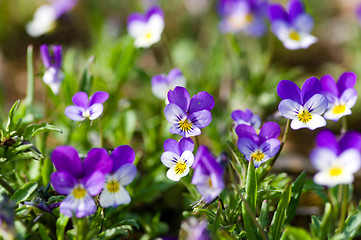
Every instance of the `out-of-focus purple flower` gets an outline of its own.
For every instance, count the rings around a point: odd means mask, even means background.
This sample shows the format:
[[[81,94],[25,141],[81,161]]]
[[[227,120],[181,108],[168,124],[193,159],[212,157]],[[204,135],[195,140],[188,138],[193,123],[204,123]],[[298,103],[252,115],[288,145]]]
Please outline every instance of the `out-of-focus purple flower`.
[[[229,32],[234,33],[242,31],[249,35],[257,37],[263,35],[266,30],[265,18],[266,20],[267,8],[268,4],[266,0],[219,0],[219,11],[222,19],[219,25],[221,31],[225,33]]]
[[[107,92],[100,91],[97,91],[90,97],[89,101],[87,93],[83,92],[79,92],[75,94],[72,98],[72,102],[76,105],[73,105],[66,107],[65,111],[65,115],[71,119],[75,121],[82,121],[88,118],[91,120],[93,120],[97,118],[102,114],[103,110],[103,106],[102,104],[108,99],[109,95]]]
[[[60,16],[69,11],[77,4],[77,0],[53,0],[51,4],[46,4],[42,5],[35,11],[33,20],[26,24],[26,30],[29,35],[33,37],[38,37],[54,29],[56,24],[56,21]]]
[[[138,48],[142,47],[147,48],[161,40],[161,35],[163,31],[164,27],[164,14],[161,8],[157,6],[153,6],[146,12],[144,16],[138,13],[133,13],[128,17],[127,24],[128,28],[128,32],[131,37],[135,39],[134,46]]]
[[[195,185],[198,191],[204,200],[205,202],[209,203],[213,201],[223,190],[225,186],[223,179],[223,169],[208,149],[207,147],[201,145],[198,149],[195,158],[192,168],[194,169],[194,172],[191,183]]]
[[[3,194],[0,195],[0,236],[4,238],[5,240],[10,239],[14,239],[15,235],[14,223],[15,219],[15,212],[14,210],[15,206],[15,202],[11,201],[8,196],[3,193]]]
[[[337,84],[333,77],[329,75],[322,76],[320,80],[322,85],[323,94],[324,94],[328,101],[328,105],[327,109],[329,110],[324,114],[324,118],[336,121],[340,118],[347,115],[352,114],[351,109],[355,104],[358,96],[357,92],[354,88],[357,78],[356,74],[352,72],[344,72],[339,78]]]
[[[326,121],[321,115],[326,111],[328,102],[326,98],[322,93],[322,85],[316,77],[312,77],[307,79],[303,85],[302,90],[293,82],[288,80],[284,80],[280,81],[277,87],[277,92],[280,98],[283,99],[280,103],[278,107],[279,111],[284,117],[292,120],[291,124],[291,128],[295,130],[302,128],[308,128],[312,130],[326,125]]]
[[[276,155],[280,148],[280,142],[277,138],[281,132],[280,128],[278,124],[273,122],[268,122],[263,125],[258,135],[254,128],[248,125],[243,124],[236,126],[236,132],[239,138],[238,143],[238,147],[240,151],[245,157],[249,162],[252,158],[255,166],[257,169],[260,165]]]
[[[98,195],[101,191],[104,185],[105,175],[112,170],[112,161],[105,149],[91,149],[83,160],[80,159],[76,150],[71,146],[59,146],[52,152],[51,159],[57,170],[57,171],[51,174],[51,182],[55,190],[60,194],[67,195],[65,199],[61,202],[59,210],[63,214],[70,217],[74,215],[79,218],[92,214],[96,211],[96,205],[92,197]]]
[[[253,112],[249,109],[244,110],[246,111],[238,110],[234,110],[231,115],[232,119],[234,120],[235,126],[242,124],[245,124],[253,127],[257,129],[259,129],[261,125],[261,121],[260,117],[252,113]]]
[[[346,132],[338,141],[334,134],[329,130],[323,130],[318,135],[316,139],[317,147],[311,152],[311,163],[319,172],[314,175],[314,183],[331,187],[340,184],[351,184],[354,179],[353,174],[359,170],[361,166],[361,156],[360,152],[361,148],[361,134],[353,131]]]
[[[111,172],[105,176],[105,183],[99,200],[102,207],[115,207],[122,204],[126,204],[130,203],[131,199],[129,194],[123,186],[130,184],[133,180],[136,175],[137,171],[136,167],[133,163],[135,158],[135,154],[133,149],[127,145],[122,145],[115,148],[110,157],[113,162],[113,167]]]
[[[358,20],[359,24],[361,24],[361,5],[360,3],[356,9],[356,10],[355,14],[356,12],[356,16]]]
[[[207,229],[208,222],[204,219],[200,221],[196,218],[194,217],[190,217],[190,218],[183,222],[182,221],[181,227],[181,231],[180,235],[181,239],[190,240],[209,240],[211,239],[209,231]]]
[[[164,165],[170,169],[167,172],[167,177],[171,180],[175,181],[179,181],[183,177],[187,175],[194,161],[194,154],[193,156],[194,145],[193,141],[189,138],[183,138],[178,142],[173,139],[167,139],[164,144],[164,152],[161,157],[161,160]]]
[[[169,91],[174,89],[176,86],[180,86],[185,87],[186,83],[186,79],[184,77],[182,73],[178,68],[174,68],[167,74],[169,75],[157,75],[153,76],[151,81],[152,85],[152,91],[154,95],[160,99],[165,100],[167,100],[167,95]]]
[[[50,53],[48,46],[44,44],[40,46],[40,51],[44,66],[45,66],[46,70],[43,77],[43,81],[50,87],[54,94],[58,94],[62,82],[64,78],[64,74],[61,70],[62,64],[62,49],[60,45],[56,45],[52,46],[52,53]]]
[[[165,107],[164,111],[167,121],[173,125],[170,129],[170,133],[175,134],[181,135],[183,137],[187,137],[196,136],[202,134],[200,129],[209,125],[212,120],[212,116],[210,111],[214,106],[215,103],[213,97],[208,93],[203,91],[193,96],[190,100],[190,96],[187,90],[183,87],[176,87],[172,92],[172,90],[168,92],[168,98],[169,104]]]
[[[304,48],[307,48],[311,45],[317,42],[317,38],[311,35],[310,32],[312,31],[314,24],[313,18],[309,14],[305,13],[303,3],[299,0],[290,0],[288,7],[288,12],[278,3],[271,4],[268,9],[270,21],[271,21],[271,28],[273,32],[277,37],[284,44],[285,48],[292,50]]]

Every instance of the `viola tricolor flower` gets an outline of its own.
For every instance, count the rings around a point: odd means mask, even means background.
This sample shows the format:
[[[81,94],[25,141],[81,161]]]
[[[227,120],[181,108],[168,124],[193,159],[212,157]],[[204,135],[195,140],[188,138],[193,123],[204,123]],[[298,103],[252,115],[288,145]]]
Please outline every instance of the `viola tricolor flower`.
[[[55,190],[59,193],[67,196],[60,204],[59,211],[63,214],[70,217],[74,215],[79,218],[92,214],[96,211],[96,205],[92,197],[98,195],[102,190],[104,183],[105,175],[111,171],[112,167],[112,161],[105,149],[91,149],[83,160],[80,159],[76,150],[70,146],[59,146],[52,152],[51,159],[57,170],[57,171],[51,174],[51,182]]]
[[[153,76],[151,81],[153,94],[160,99],[165,100],[167,99],[167,95],[169,91],[174,89],[176,86],[180,86],[185,87],[186,81],[182,73],[179,69],[175,68],[168,73],[168,75],[157,75]]]
[[[255,37],[260,36],[264,34],[266,30],[266,26],[265,21],[267,9],[267,1],[263,0],[220,0],[219,5],[219,9],[222,19],[219,25],[222,32],[227,33],[229,32],[234,33],[238,32],[243,31],[247,34]]]
[[[244,110],[246,111],[238,110],[234,110],[231,115],[232,119],[234,120],[235,126],[242,124],[245,124],[253,127],[257,129],[259,129],[261,125],[261,121],[260,117],[252,113],[253,112],[249,109]]]
[[[164,27],[164,14],[161,8],[157,6],[154,6],[149,9],[144,16],[138,13],[132,13],[128,18],[127,24],[128,28],[128,32],[131,37],[135,39],[134,46],[138,48],[142,47],[147,48],[161,40],[161,35],[163,31]]]
[[[69,11],[77,4],[77,0],[53,0],[52,4],[48,4],[42,5],[38,8],[34,14],[33,20],[29,22],[26,26],[26,30],[29,35],[33,37],[38,37],[54,29],[56,21],[60,16]]]
[[[87,93],[83,92],[79,92],[75,94],[72,98],[72,101],[75,105],[68,106],[65,110],[65,115],[71,119],[75,121],[82,121],[88,118],[88,119],[93,120],[97,118],[102,114],[103,110],[103,106],[102,104],[108,99],[109,95],[107,92],[100,91],[96,91],[88,100],[88,96]]]
[[[356,16],[359,23],[360,25],[361,23],[361,4],[359,4],[356,9]]]
[[[51,89],[56,96],[59,92],[60,86],[64,78],[64,75],[61,70],[62,64],[62,49],[60,45],[54,45],[52,48],[52,54],[51,54],[47,45],[45,44],[44,44],[40,46],[40,51],[43,63],[46,69],[46,72],[44,73],[43,80]]]
[[[190,100],[190,96],[187,90],[183,87],[176,87],[172,92],[172,90],[168,92],[168,98],[169,104],[165,107],[164,111],[167,121],[173,125],[170,129],[170,133],[175,134],[181,135],[183,137],[187,137],[196,136],[202,134],[200,129],[209,125],[212,120],[212,116],[210,111],[214,106],[215,103],[213,97],[208,93],[203,91],[194,96]]]
[[[216,159],[211,153],[206,146],[201,145],[198,148],[192,168],[194,169],[194,172],[191,183],[195,185],[198,191],[206,203],[210,203],[222,192],[225,186],[223,179],[223,169]]]
[[[207,229],[208,222],[204,219],[199,221],[196,217],[191,217],[185,221],[181,223],[180,239],[191,240],[211,240],[211,237],[209,232]]]
[[[338,140],[330,130],[323,130],[318,135],[316,139],[317,147],[311,152],[311,163],[319,172],[314,175],[314,183],[331,187],[340,184],[351,184],[354,179],[353,174],[359,170],[361,166],[361,156],[360,152],[361,148],[361,134],[357,132],[351,131],[347,132]]]
[[[254,166],[257,168],[263,163],[276,155],[280,148],[280,142],[277,138],[281,132],[280,128],[278,124],[273,122],[268,122],[263,125],[258,135],[254,128],[248,125],[243,124],[236,126],[236,132],[239,138],[238,143],[238,147],[240,151],[245,157],[249,161],[253,158]]]
[[[277,87],[277,92],[280,98],[283,99],[280,103],[278,107],[279,111],[284,117],[292,120],[291,124],[291,128],[295,130],[302,128],[308,128],[312,130],[326,125],[326,121],[321,115],[326,111],[328,102],[326,98],[322,93],[322,85],[316,77],[312,77],[307,79],[303,85],[302,90],[293,82],[288,80],[284,80],[280,81]]]
[[[356,74],[352,72],[344,72],[339,78],[337,84],[334,79],[331,75],[327,75],[323,76],[320,80],[322,85],[323,94],[324,94],[328,101],[328,105],[327,109],[328,109],[324,115],[325,119],[333,120],[336,121],[340,118],[347,115],[352,114],[351,109],[355,104],[358,96],[357,92],[354,88],[357,78]]]
[[[123,186],[130,184],[133,180],[136,175],[137,171],[136,167],[133,163],[135,158],[135,154],[133,150],[130,146],[126,145],[116,147],[110,156],[110,157],[113,162],[113,167],[111,172],[105,176],[105,180],[104,187],[99,199],[101,207],[115,207],[122,204],[126,204],[130,203],[131,199],[129,194]]]
[[[173,139],[167,139],[164,144],[164,152],[161,157],[161,160],[164,165],[170,169],[167,172],[167,177],[171,180],[175,181],[179,181],[183,177],[187,175],[194,161],[194,154],[193,156],[194,145],[193,141],[189,138],[183,138],[178,142]]]
[[[313,18],[309,14],[305,13],[303,3],[299,0],[290,0],[288,7],[288,14],[281,4],[277,3],[271,4],[268,10],[271,23],[271,28],[273,32],[277,37],[284,44],[285,48],[292,50],[304,48],[307,48],[311,45],[317,42],[317,38],[311,35],[310,32],[312,31],[314,24]]]

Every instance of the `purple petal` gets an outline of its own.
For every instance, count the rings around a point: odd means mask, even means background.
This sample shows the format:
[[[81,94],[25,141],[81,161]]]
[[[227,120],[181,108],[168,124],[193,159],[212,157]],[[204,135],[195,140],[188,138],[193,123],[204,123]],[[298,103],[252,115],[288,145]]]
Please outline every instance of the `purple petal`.
[[[313,96],[322,92],[322,86],[319,80],[315,77],[311,77],[306,80],[302,87],[301,93],[302,97],[302,103],[304,104]]]
[[[116,172],[122,165],[129,163],[133,163],[135,159],[135,153],[133,149],[129,146],[127,145],[123,145],[115,148],[113,152],[111,153],[110,158],[112,159],[113,163],[113,168],[112,172]]]
[[[332,151],[337,155],[339,152],[339,148],[336,137],[335,136],[332,132],[331,130],[325,129],[326,130],[321,130],[318,134],[316,138],[316,143],[318,147],[330,149]]]
[[[169,123],[174,124],[178,124],[182,119],[186,117],[186,115],[184,112],[178,105],[170,103],[165,107],[164,112],[166,118]]]
[[[104,105],[100,104],[97,103],[92,105],[86,110],[89,111],[90,116],[89,117],[90,120],[93,120],[97,118],[102,114],[103,110],[103,106]]]
[[[275,21],[276,20],[281,20],[287,22],[288,22],[288,15],[286,11],[285,10],[282,5],[278,4],[271,4],[268,9],[268,14],[271,22]]]
[[[167,78],[169,82],[174,82],[172,81],[178,78],[183,77],[183,75],[181,71],[179,70],[181,69],[175,68],[173,69],[168,73]]]
[[[332,162],[336,160],[337,158],[337,153],[328,148],[320,147],[316,147],[311,153],[310,157],[311,163],[316,169],[321,171],[329,168],[332,164]]]
[[[51,55],[50,57],[48,46],[46,44],[42,44],[40,47],[40,51],[43,63],[45,67],[46,68],[50,68],[51,64]]]
[[[242,120],[246,122],[248,122],[250,119],[251,115],[249,114],[250,112],[249,108],[248,110],[247,108],[244,112],[240,110],[234,110],[231,114],[232,119],[237,122],[238,120]],[[252,112],[251,113],[252,115]]]
[[[170,152],[176,153],[179,156],[181,156],[181,152],[179,152],[178,143],[175,139],[167,139],[164,143],[163,147],[165,152],[169,151]]]
[[[63,14],[71,10],[77,4],[77,0],[56,0],[58,1],[54,1],[53,3],[54,9],[55,7],[57,17],[59,17]]]
[[[72,195],[68,195],[61,203],[59,209],[60,213],[61,213],[72,218],[74,213],[77,218],[81,218],[92,214],[96,211],[96,206],[94,201],[92,197],[87,194],[84,198],[80,199],[75,199]]]
[[[151,7],[148,11],[147,10],[146,17],[148,21],[150,17],[155,14],[159,15],[163,18],[164,18],[164,14],[162,10],[159,6],[155,6]]]
[[[84,159],[83,161],[84,177],[88,177],[94,173],[94,172],[98,171],[104,174],[105,174],[109,173],[112,169],[112,161],[106,150],[101,148],[94,148],[89,151],[87,155]]]
[[[312,30],[314,26],[314,22],[312,17],[309,15],[304,13],[299,15],[294,19],[293,20],[293,26],[296,31],[306,33],[310,33]]]
[[[214,99],[209,93],[205,92],[199,92],[197,95],[193,96],[191,100],[190,101],[189,109],[188,111],[190,115],[191,113],[203,110],[207,110],[209,111],[213,108],[215,104]]]
[[[85,109],[82,107],[77,106],[73,105],[66,107],[65,111],[64,112],[67,117],[74,121],[81,121],[85,120],[85,117],[83,117],[83,112],[85,112]]]
[[[241,124],[236,127],[235,131],[239,138],[244,138],[242,137],[251,138],[254,142],[258,142],[259,138],[257,133],[255,129],[251,126],[245,124]]]
[[[86,109],[88,108],[88,97],[87,93],[83,92],[79,92],[77,93],[72,97],[72,101],[74,104],[83,108]]]
[[[274,138],[270,139],[269,139],[262,143],[259,148],[261,149],[264,154],[270,158],[274,157],[276,155],[280,148],[280,141]]]
[[[339,96],[339,93],[338,88],[334,79],[331,75],[325,75],[320,78],[320,81],[322,85],[322,91],[331,93],[336,96]]]
[[[62,47],[59,45],[55,45],[54,47],[53,45],[53,50],[54,64],[56,68],[61,68],[62,64]]]
[[[178,86],[172,91],[171,89],[168,93],[168,98],[169,102],[177,105],[185,112],[189,111],[188,110],[189,105],[190,101],[190,96],[187,90],[183,87]]]
[[[145,17],[138,13],[133,13],[128,17],[127,22],[127,28],[129,35],[133,37],[134,38],[138,38],[138,37],[143,35],[146,30],[146,26],[147,20]]]
[[[341,95],[347,88],[353,88],[356,82],[357,78],[356,74],[352,72],[344,72],[339,78],[338,82],[337,83],[338,88]]]
[[[277,92],[280,98],[284,100],[287,99],[289,99],[301,104],[301,91],[299,87],[293,82],[289,80],[283,80],[281,81],[280,81],[277,87]]]
[[[76,150],[76,149],[71,146],[57,146],[59,147],[55,148],[53,152],[52,151],[51,159],[55,166],[57,170],[63,172],[67,172],[72,176],[76,178],[80,177],[82,173],[82,168],[81,161]]]
[[[193,112],[193,113],[189,115],[188,119],[192,122],[193,125],[199,127],[197,128],[202,128],[206,127],[210,124],[212,120],[212,116],[210,112],[211,111],[206,110],[202,110],[202,111]]]
[[[289,18],[290,22],[293,22],[295,18],[304,12],[303,6],[301,2],[298,0],[291,0],[289,3],[288,7],[289,11]]]
[[[98,195],[101,191],[104,185],[105,179],[104,173],[103,173],[99,171],[96,171],[92,174],[82,179],[82,181],[84,184],[84,186],[90,196],[94,196]]]
[[[250,138],[247,137],[243,137],[238,139],[237,145],[239,150],[245,157],[248,161],[251,159],[252,155],[258,148],[258,146],[256,142],[255,142]]]
[[[121,166],[114,175],[119,179],[119,184],[123,186],[125,186],[131,183],[134,179],[137,173],[137,170],[135,165],[131,163],[127,163],[127,164]]]
[[[313,114],[317,114],[319,115],[323,114],[326,110],[328,105],[328,102],[325,96],[321,94],[314,94],[304,105],[304,106],[307,110]]]
[[[134,22],[141,22],[146,23],[147,21],[147,20],[144,16],[139,13],[133,13],[129,15],[127,19],[127,23],[128,27],[130,23],[131,24]]]
[[[56,192],[60,193],[58,194],[68,195],[72,190],[77,183],[77,179],[74,178],[69,172],[63,171],[52,172],[50,179],[53,186]]]
[[[181,156],[183,152],[187,151],[187,150],[191,152],[193,152],[194,148],[194,144],[192,139],[190,138],[182,138],[179,142],[178,146],[179,150],[179,156]]]
[[[197,136],[201,134],[201,132],[200,128],[195,125],[193,125],[189,131],[184,131],[180,129],[178,124],[176,124],[172,126],[169,131],[172,134],[177,134],[181,136],[186,138],[188,137]]]
[[[349,88],[345,90],[340,97],[340,101],[346,105],[347,107],[352,108],[356,103],[356,102],[358,95],[356,90],[352,88]]]
[[[345,133],[339,141],[340,152],[342,152],[350,148],[354,148],[358,150],[359,151],[361,151],[361,135],[359,132],[353,131],[349,131]]]
[[[102,91],[98,91],[94,93],[90,98],[89,102],[89,106],[93,106],[92,105],[97,103],[100,104],[104,103],[109,97],[109,94],[106,92]]]
[[[294,101],[289,99],[284,99],[286,100],[282,100],[279,105],[278,108],[282,116],[286,118],[291,119],[297,118],[297,116],[299,112],[302,107],[303,106]]]
[[[259,138],[260,137],[266,140],[267,139],[273,138],[277,138],[281,132],[281,130],[278,124],[274,122],[268,122],[264,124],[260,130],[259,134]]]
[[[215,158],[208,149],[208,148],[202,145],[198,147],[194,162],[192,166],[194,166],[196,163],[197,160],[198,164],[201,162],[203,166],[207,171],[208,173],[212,173],[218,175],[218,176],[222,176],[223,174],[223,169],[216,160]]]
[[[152,77],[151,82],[152,86],[160,84],[168,84],[168,80],[166,76],[162,75],[156,75]]]

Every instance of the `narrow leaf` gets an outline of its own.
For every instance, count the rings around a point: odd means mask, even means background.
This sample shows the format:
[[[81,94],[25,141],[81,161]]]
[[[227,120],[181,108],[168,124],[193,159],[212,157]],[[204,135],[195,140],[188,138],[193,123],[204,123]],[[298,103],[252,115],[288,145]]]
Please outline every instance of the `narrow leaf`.
[[[270,239],[275,240],[276,240],[280,239],[284,225],[286,217],[286,212],[290,201],[291,195],[291,186],[292,185],[288,184],[283,191],[278,205],[273,217],[270,228]]]
[[[290,222],[296,213],[300,199],[302,193],[303,187],[307,174],[304,170],[298,177],[292,185],[292,190],[290,203],[287,210],[287,214],[285,222],[287,224]]]
[[[28,199],[36,189],[38,185],[36,182],[30,182],[26,184],[22,187],[23,188],[18,189],[11,198],[14,201],[18,203],[24,201]]]

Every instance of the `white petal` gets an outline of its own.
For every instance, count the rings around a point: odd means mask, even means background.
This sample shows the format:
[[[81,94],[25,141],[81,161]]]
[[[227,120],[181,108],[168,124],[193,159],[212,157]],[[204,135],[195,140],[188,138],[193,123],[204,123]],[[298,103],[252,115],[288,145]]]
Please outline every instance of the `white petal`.
[[[337,157],[334,152],[330,150],[327,148],[323,148],[319,147],[312,151],[311,156],[310,155],[312,165],[318,170],[321,171],[327,169],[329,169],[332,164],[332,162],[337,161]]]
[[[291,121],[290,127],[294,130],[297,130],[303,128],[308,128],[308,127],[307,123],[305,123],[301,122],[297,117],[295,118]]]
[[[164,27],[164,22],[163,17],[158,14],[153,14],[149,19],[147,25],[147,31],[149,31],[153,36],[153,34],[159,36],[162,34]]]
[[[166,151],[168,152],[164,152],[161,157],[161,161],[166,167],[171,168],[176,166],[177,162],[180,157],[175,153],[174,152]]]
[[[90,113],[89,119],[92,120],[96,119],[97,118],[102,114],[103,110],[103,105],[98,103],[94,104],[87,109]]]
[[[154,84],[152,87],[152,91],[154,95],[158,98],[164,100],[162,99],[167,99],[167,95],[169,91],[171,88],[168,84],[164,83],[160,83],[158,84]]]
[[[144,35],[146,31],[146,23],[142,21],[137,21],[135,20],[130,23],[129,23],[128,27],[128,31],[129,35],[135,39],[136,39]]]
[[[293,119],[297,118],[298,112],[299,114],[300,109],[303,109],[302,105],[294,101],[289,99],[285,99],[280,102],[279,107],[278,107],[280,112],[284,117],[289,119]]]
[[[119,190],[115,195],[116,203],[117,205],[126,204],[130,203],[131,199],[130,195],[129,194],[124,187],[120,186]]]
[[[175,181],[179,181],[181,177],[186,176],[189,172],[190,170],[188,166],[187,165],[185,171],[181,174],[176,173],[175,171],[175,167],[170,168],[167,172],[167,177],[171,180]]]
[[[188,150],[187,150],[183,152],[181,156],[181,160],[182,158],[186,164],[187,167],[191,167],[194,161],[194,156],[192,152]]]
[[[55,24],[56,18],[56,12],[53,6],[49,5],[41,5],[36,11],[34,15],[34,19],[26,25],[26,30],[29,35],[33,37],[38,37],[49,31],[53,29]]]
[[[317,128],[326,126],[327,122],[326,121],[322,116],[314,114],[312,114],[312,118],[311,120],[307,122],[307,127],[312,130],[316,129]]]
[[[314,182],[320,185],[323,185],[331,187],[340,184],[350,184],[353,182],[354,178],[352,174],[346,171],[343,171],[343,174],[336,176],[331,176],[329,173],[329,171],[322,171],[317,173],[316,173],[314,177]]]
[[[337,121],[342,117],[347,115],[351,115],[352,111],[351,113],[351,110],[348,108],[347,107],[343,113],[335,114],[334,111],[334,106],[324,114],[324,118],[330,120]]]
[[[135,165],[131,163],[129,163],[122,165],[113,175],[114,177],[118,179],[118,181],[119,185],[123,186],[127,185],[131,183],[135,177],[137,173],[137,170]]]
[[[339,156],[339,161],[342,162],[343,166],[347,169],[352,173],[354,173],[358,171],[360,169],[361,165],[361,159],[360,152],[355,149],[349,149],[345,151]]]
[[[311,114],[315,114],[320,115],[324,113],[327,108],[328,102],[326,98],[321,94],[315,94],[304,104],[304,108],[308,110]]]
[[[102,192],[100,195],[99,201],[101,206],[105,208],[110,207],[112,207],[116,205],[116,203],[115,194],[110,193],[107,189],[105,185]]]

